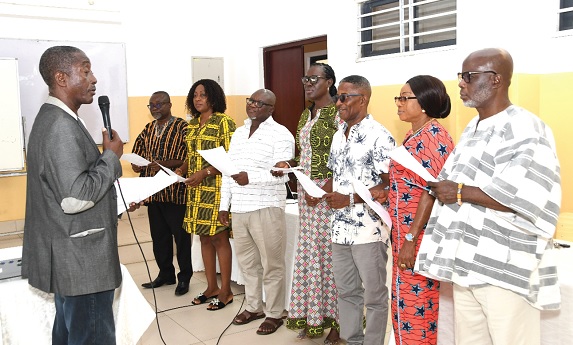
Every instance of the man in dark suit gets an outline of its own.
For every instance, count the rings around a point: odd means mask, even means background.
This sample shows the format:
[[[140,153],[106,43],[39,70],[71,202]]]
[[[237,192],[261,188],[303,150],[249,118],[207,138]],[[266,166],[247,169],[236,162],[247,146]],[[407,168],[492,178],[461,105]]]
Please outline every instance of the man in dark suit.
[[[107,131],[103,133],[103,152],[101,152],[77,114],[81,105],[92,103],[95,94],[97,81],[92,72],[89,58],[78,48],[66,46],[56,46],[46,50],[40,59],[39,70],[49,89],[49,96],[40,109],[32,128],[28,146],[26,211],[23,243],[22,276],[28,279],[30,285],[45,292],[54,293],[56,312],[52,334],[52,344],[115,344],[115,329],[112,305],[114,297],[114,289],[120,285],[122,279],[117,246],[117,209],[114,182],[122,173],[119,157],[123,154],[123,144],[118,134],[113,130],[113,140],[108,139]]]

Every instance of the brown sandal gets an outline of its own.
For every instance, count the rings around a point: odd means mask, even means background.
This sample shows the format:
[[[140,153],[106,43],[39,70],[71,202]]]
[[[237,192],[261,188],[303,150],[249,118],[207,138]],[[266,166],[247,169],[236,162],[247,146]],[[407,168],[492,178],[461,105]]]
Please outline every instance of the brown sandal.
[[[268,335],[274,333],[279,327],[283,325],[283,320],[279,318],[278,319],[267,317],[263,323],[260,326],[256,333],[260,335]],[[268,327],[263,327],[266,325]]]
[[[233,321],[232,324],[237,325],[242,325],[250,323],[252,321],[266,317],[265,313],[261,313],[259,314],[250,312],[245,309],[242,313],[236,316]]]

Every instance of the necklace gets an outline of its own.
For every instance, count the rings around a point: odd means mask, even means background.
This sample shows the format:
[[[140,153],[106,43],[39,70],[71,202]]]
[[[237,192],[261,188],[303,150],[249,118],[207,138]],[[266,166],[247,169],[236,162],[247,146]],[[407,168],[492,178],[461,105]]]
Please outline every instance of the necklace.
[[[157,123],[156,122],[154,134],[158,138],[162,137],[163,134],[168,125],[173,122],[173,117],[171,117],[167,122],[162,125],[160,125]]]
[[[432,118],[422,125],[418,130],[406,138],[403,142],[403,144],[405,143],[412,138],[416,136],[425,128],[427,124],[428,124],[435,120]]]

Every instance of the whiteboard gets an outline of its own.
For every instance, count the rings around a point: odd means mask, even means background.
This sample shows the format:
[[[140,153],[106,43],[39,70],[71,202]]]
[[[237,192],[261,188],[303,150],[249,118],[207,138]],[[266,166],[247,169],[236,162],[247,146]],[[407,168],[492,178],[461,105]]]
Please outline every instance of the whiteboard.
[[[6,59],[0,58],[0,158],[0,171],[23,170],[24,166],[23,138],[22,121],[20,106],[20,99],[18,83],[18,61],[15,59]]]
[[[125,43],[83,42],[13,39],[0,39],[0,57],[16,58],[18,62],[21,113],[24,119],[24,133],[25,143],[27,143],[34,120],[41,106],[45,101],[48,95],[48,89],[39,72],[39,61],[41,56],[46,49],[53,46],[62,45],[74,46],[84,51],[91,61],[93,74],[97,77],[96,92],[93,103],[82,105],[78,112],[79,117],[83,119],[90,134],[98,144],[102,144],[102,135],[103,121],[97,100],[100,95],[108,95],[110,102],[110,115],[111,125],[118,133],[123,142],[127,142],[129,138],[127,95]]]

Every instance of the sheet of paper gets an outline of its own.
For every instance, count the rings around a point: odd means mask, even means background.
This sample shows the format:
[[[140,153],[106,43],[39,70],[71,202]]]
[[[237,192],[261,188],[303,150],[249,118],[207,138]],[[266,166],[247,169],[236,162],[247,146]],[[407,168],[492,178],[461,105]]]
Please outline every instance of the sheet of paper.
[[[390,158],[391,158],[413,172],[419,176],[427,182],[435,182],[438,180],[430,174],[403,146],[399,146],[399,147],[393,150],[389,154]]]
[[[114,184],[117,194],[117,201],[118,215],[124,212],[131,202],[135,202],[136,203],[146,199],[161,190],[169,186],[177,181],[176,176],[170,176],[160,170],[154,177],[119,178]],[[121,194],[118,184],[120,184],[121,188]],[[125,206],[123,200],[125,199]]]
[[[182,178],[184,177],[178,175],[173,171],[166,167],[159,164],[158,164],[165,173],[170,176],[174,176],[177,178],[177,182],[181,182],[183,183],[185,182],[185,178]]]
[[[274,171],[282,171],[284,173],[290,173],[295,171],[296,170],[302,170],[302,167],[296,167],[284,168],[272,167],[271,170]]]
[[[317,198],[321,198],[326,192],[318,186],[307,176],[300,171],[298,170],[294,170],[292,171],[299,181],[306,192],[307,193],[313,197]]]
[[[216,147],[218,148],[207,150],[197,150],[198,153],[213,166],[223,174],[229,176],[237,174],[240,172],[235,166],[229,157],[223,146]]]
[[[392,227],[391,217],[387,211],[378,201],[372,200],[372,196],[369,190],[361,181],[354,179],[353,184],[355,192],[378,214],[386,225],[391,229]]]
[[[121,160],[125,160],[135,165],[140,166],[146,166],[150,164],[151,162],[144,158],[134,153],[126,153],[128,154],[123,154],[120,158]]]

